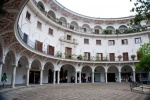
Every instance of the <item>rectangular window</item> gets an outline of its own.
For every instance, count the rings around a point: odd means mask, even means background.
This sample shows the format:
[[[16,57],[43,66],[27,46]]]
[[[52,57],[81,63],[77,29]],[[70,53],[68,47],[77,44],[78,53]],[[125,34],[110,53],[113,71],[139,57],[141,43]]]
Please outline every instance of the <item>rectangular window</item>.
[[[37,27],[40,29],[42,29],[42,23],[38,21],[37,22]]]
[[[123,61],[128,61],[129,60],[127,51],[126,53],[123,53]]]
[[[123,39],[122,41],[121,39],[122,44],[128,44],[128,40],[127,39]]]
[[[28,35],[24,33],[23,40],[26,44],[28,40]]]
[[[115,61],[115,54],[113,53],[109,53],[110,61]]]
[[[108,43],[108,45],[115,45],[115,41],[113,40],[109,40]]]
[[[27,11],[26,14],[26,18],[30,21],[31,14]]]
[[[84,43],[87,44],[89,44],[89,39],[84,39]]]
[[[103,54],[101,53],[97,53],[96,56],[96,60],[98,61],[103,60]]]
[[[54,47],[49,45],[48,45],[47,49],[47,53],[50,55],[54,56]]]
[[[96,40],[96,44],[99,45],[101,45],[101,40]]]
[[[67,40],[71,40],[71,36],[69,35],[67,35]]]
[[[90,60],[90,53],[88,52],[84,52],[84,60]]]
[[[135,42],[136,44],[141,43],[142,43],[141,38],[140,36],[139,38],[135,38]]]
[[[53,29],[49,28],[49,34],[52,35],[53,35]]]
[[[40,42],[36,40],[35,43],[35,50],[42,52],[43,52],[43,42]]]

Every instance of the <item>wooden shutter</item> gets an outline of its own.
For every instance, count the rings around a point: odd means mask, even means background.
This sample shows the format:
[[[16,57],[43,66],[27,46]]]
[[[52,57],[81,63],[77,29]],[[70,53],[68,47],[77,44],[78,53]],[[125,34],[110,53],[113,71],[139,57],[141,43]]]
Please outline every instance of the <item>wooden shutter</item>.
[[[43,42],[39,42],[39,51],[42,52],[43,50],[42,51],[43,46]]]

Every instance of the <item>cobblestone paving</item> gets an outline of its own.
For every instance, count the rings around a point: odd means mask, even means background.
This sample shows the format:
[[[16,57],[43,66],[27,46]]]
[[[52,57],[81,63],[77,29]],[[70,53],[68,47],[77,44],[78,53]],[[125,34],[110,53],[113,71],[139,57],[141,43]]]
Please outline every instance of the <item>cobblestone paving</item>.
[[[97,83],[93,84],[91,83],[75,84],[67,83],[65,84],[61,84],[57,85],[49,84],[41,86],[37,86],[21,87],[17,87],[13,89],[9,89],[0,93],[1,95],[0,100],[150,100],[150,96],[145,94],[135,93],[137,92],[131,92],[129,87],[129,83]]]

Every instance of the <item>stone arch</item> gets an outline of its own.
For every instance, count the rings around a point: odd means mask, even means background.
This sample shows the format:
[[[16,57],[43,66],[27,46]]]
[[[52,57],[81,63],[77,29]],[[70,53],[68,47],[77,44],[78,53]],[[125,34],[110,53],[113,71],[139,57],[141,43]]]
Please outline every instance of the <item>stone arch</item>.
[[[120,27],[119,25],[119,29],[123,34],[127,28],[127,26],[125,25],[121,25]]]
[[[31,64],[31,67],[29,77],[29,83],[36,84],[40,84],[40,77],[41,79],[40,75],[41,71],[40,73],[41,70],[40,69],[42,68],[40,60],[36,59],[34,59]]]
[[[40,1],[37,3],[37,7],[38,7],[40,11],[45,12],[45,8],[44,4]]]
[[[92,74],[92,68],[88,65],[84,65],[81,70],[82,74],[81,72],[81,81],[84,83],[88,82],[92,82],[92,77],[91,72]]]
[[[76,21],[72,21],[70,24],[70,29],[77,30],[79,27],[78,23]]]
[[[83,24],[82,26],[83,32],[90,32],[91,30],[89,25],[87,24]]]
[[[101,34],[102,32],[102,27],[97,25],[94,27],[94,33],[97,34]]]
[[[102,66],[96,66],[94,72],[94,77],[95,77],[94,81],[97,82],[105,82],[105,68]]]
[[[16,70],[16,84],[25,84],[27,80],[26,81],[27,77],[27,70],[29,67],[29,62],[27,57],[25,56],[21,56],[18,61],[17,67]]]
[[[112,26],[107,26],[106,30],[112,31],[111,32],[113,35],[115,32],[115,28]]]
[[[65,17],[60,17],[59,20],[61,23],[61,25],[67,27],[67,21]]]
[[[3,64],[3,59],[4,47],[1,41],[0,40],[0,62],[2,62]],[[1,40],[1,37],[0,39]]]
[[[118,67],[117,67],[113,65],[112,65],[108,67],[107,72],[107,81],[110,82],[115,82],[119,80],[119,71]]]
[[[11,50],[7,52],[6,55],[4,59],[4,63],[2,69],[2,73],[6,73],[7,75],[8,82],[5,84],[12,84],[11,80],[12,82],[12,78],[13,66],[11,65],[16,64],[16,59],[14,51]]]
[[[54,66],[52,62],[46,62],[43,69],[44,69],[43,72],[43,81],[42,79],[43,83],[52,83],[53,82],[53,78]]]
[[[133,70],[131,66],[129,65],[123,65],[121,68],[121,81],[123,82],[127,82],[132,80],[133,76]]]
[[[75,71],[75,66],[71,64],[63,64],[60,68],[60,82],[66,82],[64,83],[69,82],[74,83],[75,81],[75,73],[76,69]]]
[[[41,69],[42,67],[41,63],[38,59],[34,59],[36,60],[33,60],[31,66],[31,70],[32,68],[35,69]]]
[[[56,14],[51,10],[49,11],[48,12],[47,17],[54,21],[56,20]]]

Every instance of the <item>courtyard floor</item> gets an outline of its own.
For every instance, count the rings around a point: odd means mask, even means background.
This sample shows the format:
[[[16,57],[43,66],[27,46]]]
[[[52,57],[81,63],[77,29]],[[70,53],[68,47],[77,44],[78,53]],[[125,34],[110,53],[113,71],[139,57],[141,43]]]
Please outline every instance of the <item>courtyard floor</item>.
[[[55,85],[51,84],[45,84],[41,86],[39,85],[33,85],[28,87],[22,86],[20,86],[15,88],[11,88],[3,87],[5,88],[0,88],[0,100],[150,100],[150,95],[143,94],[130,91],[130,87],[129,83],[93,83],[95,84],[89,83],[76,84],[72,83],[66,83],[62,84],[58,84]]]

